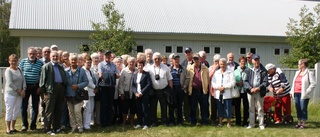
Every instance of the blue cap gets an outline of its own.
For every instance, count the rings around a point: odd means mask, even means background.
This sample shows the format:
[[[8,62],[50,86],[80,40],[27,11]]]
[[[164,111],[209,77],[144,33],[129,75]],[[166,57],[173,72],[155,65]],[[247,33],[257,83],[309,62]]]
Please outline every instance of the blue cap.
[[[258,54],[254,54],[252,57],[252,59],[260,59],[260,56]]]

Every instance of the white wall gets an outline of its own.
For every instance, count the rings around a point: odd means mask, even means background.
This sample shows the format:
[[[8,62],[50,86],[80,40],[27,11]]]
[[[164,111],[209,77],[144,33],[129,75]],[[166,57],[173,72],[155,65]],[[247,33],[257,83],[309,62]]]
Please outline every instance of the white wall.
[[[212,63],[212,59],[214,54],[214,47],[220,47],[221,55],[222,57],[226,57],[229,52],[233,52],[235,55],[235,60],[237,63],[240,56],[240,48],[246,48],[248,53],[249,48],[256,48],[256,53],[260,55],[262,64],[273,63],[279,65],[277,62],[277,58],[274,54],[274,48],[280,48],[282,53],[284,48],[291,48],[287,45],[282,43],[275,43],[243,42],[235,42],[215,41],[193,40],[162,40],[138,39],[137,41],[138,45],[141,45],[145,48],[143,49],[150,48],[155,52],[157,51],[167,56],[171,53],[165,53],[165,46],[172,46],[172,52],[177,52],[176,49],[177,46],[182,46],[183,48],[190,47],[193,49],[193,52],[197,52],[204,49],[202,47],[211,47],[210,54],[207,54],[207,59],[210,64]],[[82,44],[90,44],[90,40],[87,38],[74,38],[70,37],[64,38],[55,37],[51,38],[47,37],[21,37],[21,44],[20,42],[21,50],[21,54],[23,58],[27,57],[27,48],[30,46],[42,47],[46,46],[50,46],[53,44],[57,45],[61,50],[65,50],[71,52],[80,52],[78,47]],[[182,61],[184,58],[184,54],[179,52]],[[242,55],[245,56],[245,54]]]

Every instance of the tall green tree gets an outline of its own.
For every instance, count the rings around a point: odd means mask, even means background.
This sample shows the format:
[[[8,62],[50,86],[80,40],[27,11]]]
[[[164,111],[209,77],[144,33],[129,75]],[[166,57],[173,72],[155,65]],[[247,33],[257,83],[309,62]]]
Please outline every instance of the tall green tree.
[[[288,31],[286,32],[288,39],[287,37],[287,41],[292,47],[290,53],[284,56],[280,59],[280,63],[284,65],[285,66],[292,68],[296,68],[298,60],[304,58],[309,59],[309,67],[313,68],[315,63],[319,62],[320,60],[320,3],[313,8],[313,12],[311,11],[305,6],[302,7],[299,14],[300,20],[296,20],[290,17],[290,21],[287,25]]]
[[[95,32],[90,35],[90,39],[94,41],[93,42],[89,47],[90,51],[95,52],[95,51],[104,50],[110,50],[116,54],[118,55],[127,54],[131,52],[132,50],[132,46],[136,45],[134,38],[131,34],[132,32],[130,28],[126,29],[125,24],[124,15],[117,10],[115,9],[115,5],[113,2],[109,2],[105,5],[103,5],[102,11],[106,18],[105,22],[101,23],[96,23],[92,22],[92,26],[95,31]]]
[[[8,3],[4,0],[0,0],[0,50],[0,65],[1,67],[8,66],[8,56],[11,54],[17,54],[19,57],[19,37],[14,37],[10,36],[9,25],[11,5],[11,2]]]

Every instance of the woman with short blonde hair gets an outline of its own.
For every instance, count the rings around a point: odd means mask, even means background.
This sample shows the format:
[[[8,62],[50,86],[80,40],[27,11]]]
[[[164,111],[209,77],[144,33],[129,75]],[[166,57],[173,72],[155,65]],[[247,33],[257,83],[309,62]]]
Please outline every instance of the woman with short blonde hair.
[[[18,67],[18,56],[14,54],[11,54],[8,59],[10,66],[6,69],[5,74],[6,83],[5,84],[4,96],[6,111],[5,119],[7,128],[6,131],[7,134],[11,134],[18,131],[15,128],[15,126],[16,120],[20,113],[20,111],[22,99],[25,95],[26,86],[26,82],[24,78],[24,76],[22,72]]]

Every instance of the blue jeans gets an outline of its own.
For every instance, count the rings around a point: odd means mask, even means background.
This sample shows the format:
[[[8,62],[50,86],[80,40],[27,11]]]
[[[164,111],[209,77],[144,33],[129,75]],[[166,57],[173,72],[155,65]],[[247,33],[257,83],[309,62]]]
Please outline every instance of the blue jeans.
[[[208,120],[207,122],[208,116],[208,94],[203,94],[203,91],[201,90],[194,90],[192,91],[191,100],[191,110],[190,114],[191,120],[191,124],[194,125],[197,123],[196,112],[198,105],[198,101],[200,105],[201,116],[202,120],[201,121],[202,124],[208,124]]]
[[[25,96],[22,100],[21,112],[22,118],[22,126],[28,128],[28,117],[27,110],[29,102],[29,99],[31,95],[32,97],[32,110],[31,123],[30,127],[32,128],[36,128],[36,125],[38,112],[40,97],[36,92],[39,86],[39,84],[34,84],[32,85],[27,85],[27,88],[25,92]]]
[[[180,86],[173,86],[173,93],[174,97],[176,100],[177,104],[177,108],[173,108],[169,108],[169,123],[175,123],[174,110],[176,109],[177,111],[177,124],[181,124],[183,123],[182,110],[182,106],[184,98],[183,93],[182,87]]]
[[[296,111],[298,119],[299,120],[307,120],[308,118],[308,107],[309,99],[301,99],[301,93],[295,93],[294,95],[294,99],[295,103]]]
[[[219,100],[216,100],[217,104],[218,112],[218,116],[219,118],[224,117],[224,114],[226,114],[225,117],[228,118],[232,118],[232,99],[223,99],[223,97],[224,96],[220,95]]]

